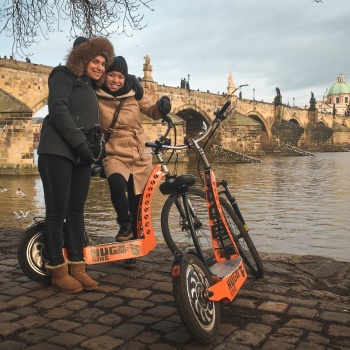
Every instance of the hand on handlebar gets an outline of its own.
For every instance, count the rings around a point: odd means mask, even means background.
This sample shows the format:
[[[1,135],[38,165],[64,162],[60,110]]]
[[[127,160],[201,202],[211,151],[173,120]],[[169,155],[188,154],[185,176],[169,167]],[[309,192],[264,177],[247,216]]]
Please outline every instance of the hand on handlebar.
[[[171,110],[171,105],[170,98],[168,96],[164,96],[158,101],[158,105],[157,106],[159,111],[164,115],[168,114]]]

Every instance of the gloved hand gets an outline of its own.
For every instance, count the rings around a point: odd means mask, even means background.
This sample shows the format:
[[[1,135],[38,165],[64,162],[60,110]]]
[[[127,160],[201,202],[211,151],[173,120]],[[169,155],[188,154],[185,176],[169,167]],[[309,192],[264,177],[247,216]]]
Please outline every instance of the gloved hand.
[[[131,80],[132,84],[132,88],[135,92],[135,99],[139,101],[140,100],[143,98],[144,92],[143,86],[142,86],[140,81],[139,81],[135,75],[130,75]]]
[[[88,138],[87,139],[86,141],[92,152],[94,158],[97,159],[100,155],[101,150],[100,135],[96,135],[96,134],[91,133],[87,135],[84,135]]]
[[[159,111],[164,115],[168,114],[171,110],[171,105],[170,98],[167,96],[163,96],[158,102],[158,106],[157,106]]]
[[[90,147],[90,143],[88,141],[84,141],[75,148],[75,152],[76,154],[79,158],[78,162],[80,163],[87,164],[91,164],[94,162],[93,155],[92,151]]]

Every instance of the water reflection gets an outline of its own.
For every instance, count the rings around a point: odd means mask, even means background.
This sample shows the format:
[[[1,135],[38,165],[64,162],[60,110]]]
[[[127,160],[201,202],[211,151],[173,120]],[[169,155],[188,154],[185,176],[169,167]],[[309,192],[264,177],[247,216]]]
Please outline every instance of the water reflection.
[[[345,261],[350,261],[348,232],[350,224],[349,214],[350,172],[350,152],[345,153],[319,153],[314,157],[289,157],[269,156],[263,157],[263,163],[245,164],[213,164],[218,179],[224,178],[228,180],[247,222],[253,239],[259,251],[317,255],[326,256]],[[39,176],[1,176],[0,185],[9,190],[0,194],[1,202],[0,215],[2,227],[27,227],[31,222],[31,218],[18,220],[12,212],[32,210],[29,216],[37,215],[43,216],[45,212],[42,188]],[[114,211],[110,201],[108,182],[93,178],[86,206],[86,228],[93,236],[114,237],[117,230]],[[160,212],[165,198],[157,191],[153,198],[153,214],[155,230],[160,237]],[[180,164],[178,173],[196,172],[193,162]],[[19,186],[28,198],[16,196],[16,190]]]

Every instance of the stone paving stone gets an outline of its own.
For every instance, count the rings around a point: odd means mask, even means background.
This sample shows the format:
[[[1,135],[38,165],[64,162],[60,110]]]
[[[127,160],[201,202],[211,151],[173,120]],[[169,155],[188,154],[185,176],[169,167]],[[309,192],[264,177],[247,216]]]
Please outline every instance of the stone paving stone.
[[[151,345],[150,345],[148,349],[151,350],[178,350],[178,348],[177,346],[173,346],[166,343],[159,342],[159,343]]]
[[[136,337],[135,336],[135,340],[137,340],[143,343],[150,344],[152,344],[156,342],[161,336],[159,333],[146,331],[144,332],[143,332]]]
[[[98,321],[103,324],[113,326],[115,326],[121,323],[122,322],[122,318],[119,316],[113,313],[108,313],[110,314],[105,314],[99,317]]]
[[[11,321],[19,318],[19,315],[15,314],[16,313],[6,312],[2,312],[1,315],[1,321],[4,322]]]
[[[279,313],[283,313],[288,306],[288,305],[284,303],[274,302],[268,301],[270,302],[265,302],[261,304],[258,308],[260,310],[266,311]]]
[[[143,325],[127,324],[123,324],[109,331],[106,335],[111,336],[118,338],[125,339],[130,339],[134,337],[143,332],[145,328]]]
[[[330,325],[327,331],[328,334],[332,336],[339,337],[346,337],[350,339],[350,327],[343,326],[337,325],[332,325],[334,324]]]
[[[167,317],[171,315],[177,311],[177,309],[176,308],[162,305],[160,305],[145,311],[146,314],[151,314],[152,316],[159,317]]]
[[[104,307],[109,308],[114,307],[118,305],[120,305],[124,302],[121,298],[117,297],[106,297],[95,303],[95,306],[98,307]]]
[[[65,318],[73,314],[73,311],[59,307],[56,307],[46,312],[44,316],[50,319],[56,319]]]
[[[34,316],[29,316],[25,318],[18,321],[16,322],[26,327],[27,328],[33,328],[46,325],[46,324],[50,321],[45,318],[41,316],[32,315]]]
[[[319,317],[324,320],[337,322],[338,323],[345,323],[343,324],[350,322],[350,314],[346,314],[338,312],[325,311],[321,313]]]
[[[23,326],[19,324],[12,322],[1,322],[0,325],[0,336],[10,336],[15,333],[24,328],[23,327]]]
[[[36,303],[35,306],[36,307],[44,309],[51,309],[61,304],[65,301],[60,298],[53,297],[51,298],[46,298]]]
[[[261,318],[263,323],[272,324],[273,324],[279,321],[280,319],[281,318],[275,315],[269,314],[263,314]]]
[[[97,308],[91,307],[89,308],[83,309],[78,312],[72,314],[72,319],[77,322],[81,322],[86,323],[90,322],[90,320],[100,318],[103,314],[104,316],[105,312]]]
[[[76,300],[71,300],[66,302],[61,305],[61,307],[66,308],[70,310],[75,311],[80,310],[87,307],[88,305],[89,304],[85,301],[81,300],[74,299]]]
[[[265,325],[254,323],[250,323],[243,329],[246,331],[253,333],[261,334],[265,335],[272,331],[272,327]]]
[[[294,350],[294,345],[292,344],[284,343],[276,341],[268,341],[262,346],[260,350]]]
[[[125,297],[133,299],[144,299],[148,297],[151,293],[151,291],[145,290],[141,290],[134,288],[127,288],[123,290],[122,290],[116,294],[121,297]]]
[[[180,325],[174,322],[164,321],[162,321],[152,325],[151,329],[154,330],[167,334],[176,330],[179,326]]]
[[[71,330],[80,326],[80,324],[75,322],[72,322],[67,320],[61,319],[63,320],[57,320],[52,322],[47,325],[47,327],[58,330],[64,332]]]
[[[16,314],[20,316],[25,316],[36,315],[38,312],[36,308],[32,307],[25,307],[12,311]]]
[[[83,341],[80,345],[83,349],[94,350],[114,350],[122,346],[125,342],[124,340],[120,339],[116,339],[112,337],[108,336],[101,336],[93,338]]]
[[[168,278],[159,274],[151,273],[148,274],[144,277],[153,281],[163,281],[167,279]]]
[[[124,315],[128,317],[132,317],[137,315],[141,313],[142,311],[139,309],[128,306],[120,306],[118,307],[113,309],[113,312]]]
[[[203,349],[203,350],[208,349],[209,350],[213,349],[214,350],[252,350],[252,348],[245,345],[239,344],[226,343],[224,344],[218,344],[220,345],[213,347],[215,348],[209,347]],[[196,348],[189,347],[185,347],[186,350],[193,350]],[[201,348],[198,348],[198,350],[202,350]],[[281,348],[280,350],[282,350]]]
[[[129,303],[130,306],[137,308],[142,309],[154,306],[154,303],[151,302],[146,300],[131,300]]]
[[[236,298],[232,303],[233,306],[242,307],[251,308],[255,309],[257,306],[257,301],[251,299],[241,298]]]
[[[38,301],[34,298],[25,296],[20,296],[8,302],[8,305],[11,307],[17,308],[17,309],[30,305],[35,302]]]
[[[301,344],[296,345],[295,350],[326,350],[325,346],[321,345],[308,343],[304,342],[300,343]]]
[[[292,335],[277,334],[273,334],[267,338],[271,341],[277,341],[283,343],[295,344],[299,339],[299,337],[291,336]]]
[[[286,327],[282,327],[277,329],[277,333],[278,333],[282,334],[296,337],[300,337],[304,334],[304,330],[296,328]]]
[[[317,317],[319,313],[317,309],[308,309],[308,308],[292,306],[286,313],[292,316],[297,316],[309,318],[313,318]]]
[[[37,328],[35,329],[30,329],[18,335],[19,338],[31,343],[39,343],[55,335],[55,333],[53,330],[49,330],[44,328]]]
[[[219,334],[224,335],[226,336],[230,334],[235,330],[238,328],[230,324],[222,324],[221,322],[219,329]]]
[[[187,332],[177,330],[175,331],[165,335],[164,338],[165,339],[173,343],[178,344],[186,344],[192,341],[192,336]]]
[[[330,340],[326,338],[322,335],[314,333],[309,333],[305,340],[310,343],[321,344],[329,344]],[[350,346],[350,343],[349,344]]]
[[[130,320],[130,322],[134,323],[147,324],[152,324],[160,321],[162,319],[158,318],[149,316],[142,315],[138,315]]]
[[[83,293],[78,295],[77,298],[82,299],[80,300],[91,301],[95,301],[104,299],[106,295],[103,293],[95,292],[93,293]]]
[[[306,330],[319,332],[322,330],[323,324],[319,322],[309,320],[299,319],[293,319],[291,320],[284,325],[287,327],[293,327],[300,328]]]
[[[26,346],[26,345],[27,344],[16,341],[4,341],[0,343],[0,350],[21,350],[27,347]]]
[[[82,327],[75,329],[75,333],[79,333],[87,337],[92,337],[99,336],[103,334],[108,332],[113,327],[94,324],[87,324]]]
[[[257,334],[238,329],[238,330],[234,331],[228,338],[228,342],[242,344],[249,346],[253,346],[257,347],[260,342],[265,338],[265,336],[261,334]]]
[[[123,344],[122,349],[123,350],[147,350],[148,348],[146,344],[143,344],[139,342],[135,341],[128,341],[127,343]]]
[[[79,335],[71,333],[61,333],[61,334],[50,337],[47,341],[55,343],[71,348],[71,347],[81,343],[82,342],[87,339],[87,337],[82,335]]]
[[[31,296],[37,298],[41,300],[55,294],[55,291],[50,289],[39,289],[32,291],[28,293],[28,296]]]
[[[163,303],[171,301],[172,303],[174,300],[174,299],[173,295],[165,294],[154,294],[147,300],[157,303]]]
[[[152,285],[152,290],[164,292],[172,292],[173,288],[171,283],[170,285],[168,282],[157,282]]]
[[[65,350],[66,348],[59,345],[52,344],[46,343],[39,343],[41,344],[37,344],[24,348],[27,350]]]

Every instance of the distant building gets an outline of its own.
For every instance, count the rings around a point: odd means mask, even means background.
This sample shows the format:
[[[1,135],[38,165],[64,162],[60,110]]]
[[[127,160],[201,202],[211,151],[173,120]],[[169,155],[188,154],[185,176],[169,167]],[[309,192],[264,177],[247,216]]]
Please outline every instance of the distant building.
[[[34,148],[37,148],[39,140],[40,140],[40,136],[42,125],[44,118],[38,117],[34,117],[33,120],[33,136]]]
[[[326,90],[326,92],[323,97],[323,101],[317,102],[317,108],[319,112],[324,113],[332,113],[334,112],[339,115],[344,115],[348,113],[350,109],[350,104],[349,106],[350,98],[350,85],[345,80],[345,78],[341,73],[336,83],[333,84],[330,88]]]

